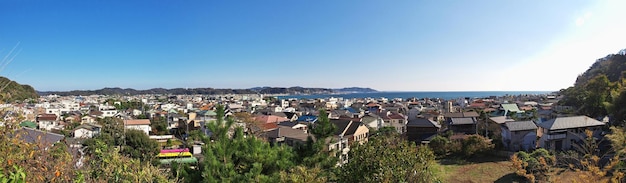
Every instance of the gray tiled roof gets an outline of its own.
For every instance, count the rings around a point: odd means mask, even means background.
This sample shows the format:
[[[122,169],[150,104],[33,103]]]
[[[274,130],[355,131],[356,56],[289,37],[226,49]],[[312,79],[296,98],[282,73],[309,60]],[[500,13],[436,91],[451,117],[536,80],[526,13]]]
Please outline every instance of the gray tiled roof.
[[[415,119],[409,120],[409,122],[405,125],[408,127],[432,127],[441,128],[441,126],[436,122],[428,119],[422,118],[417,118]]]
[[[47,132],[29,128],[22,127],[24,128],[17,129],[12,135],[28,143],[36,143],[40,144],[44,146],[51,146],[55,143],[61,141],[64,137],[63,135],[50,132]]]
[[[467,112],[463,112],[453,113],[448,113],[444,114],[445,117],[450,118],[455,118],[472,117],[478,117],[480,116],[477,112],[471,111]]]
[[[536,130],[537,128],[537,127],[533,121],[509,121],[511,122],[506,122],[505,125],[509,130],[510,131],[517,131],[532,130]]]
[[[506,116],[497,116],[495,117],[490,117],[489,119],[493,121],[498,124],[502,124],[508,122],[513,121],[515,120],[511,119]]]
[[[606,124],[599,121],[589,117],[585,116],[574,116],[572,117],[558,117],[539,124],[537,125],[539,126],[546,129],[553,130],[566,129],[583,127],[600,126],[604,125]]]
[[[466,118],[451,118],[451,124],[454,125],[458,125],[471,124],[475,124],[475,122],[474,118],[464,117]]]

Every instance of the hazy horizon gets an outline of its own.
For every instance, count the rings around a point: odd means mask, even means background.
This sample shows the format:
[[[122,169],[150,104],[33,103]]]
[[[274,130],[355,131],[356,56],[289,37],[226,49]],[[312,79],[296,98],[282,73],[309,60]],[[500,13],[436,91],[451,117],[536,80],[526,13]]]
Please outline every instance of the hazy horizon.
[[[296,86],[323,88],[336,88],[355,86],[372,88],[381,91],[556,91],[573,85],[577,76],[586,70],[598,59],[626,48],[626,10],[626,1],[613,0],[535,1],[413,1],[409,0],[391,1],[356,0],[336,1],[157,1],[137,0],[85,1],[81,0],[51,1],[24,1],[11,0],[0,2],[0,36],[0,75],[42,91],[95,90],[110,87],[141,89],[162,88],[249,88],[261,86],[283,87]]]
[[[377,91],[378,92],[553,92],[559,90],[498,90],[500,91],[494,90],[475,91],[463,90],[434,91],[424,90],[419,91],[397,90],[379,90],[375,88],[367,87],[349,86],[336,88],[326,87],[317,87],[295,86],[261,86],[261,87],[284,88],[298,87],[309,88],[337,89],[350,88],[354,87],[361,88],[369,88]],[[102,87],[104,88],[92,89],[88,89],[66,90],[48,90],[46,91],[42,90],[38,90],[35,88],[36,91],[41,92],[57,92],[80,91],[93,91],[108,88],[132,89],[137,90],[142,90],[161,89],[159,88],[166,89],[176,89],[180,88],[187,89],[203,88],[224,89],[251,89],[256,87],[244,88],[226,88],[204,87],[191,87],[187,88],[183,87],[167,88],[163,87],[149,88],[133,88],[111,87]]]

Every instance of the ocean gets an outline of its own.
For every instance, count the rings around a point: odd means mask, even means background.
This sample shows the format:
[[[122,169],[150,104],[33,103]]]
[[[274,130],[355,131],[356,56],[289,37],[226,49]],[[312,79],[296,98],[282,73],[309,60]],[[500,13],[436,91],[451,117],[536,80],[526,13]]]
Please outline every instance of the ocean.
[[[390,99],[399,98],[405,99],[410,98],[430,98],[453,99],[469,97],[470,98],[482,98],[494,96],[502,96],[533,95],[539,95],[552,93],[552,91],[452,91],[448,92],[384,92],[362,93],[334,94],[326,94],[304,95],[294,95],[278,96],[278,99],[290,99],[294,98],[299,99],[306,99],[329,98],[331,97],[348,99],[357,98],[382,98],[382,97]]]

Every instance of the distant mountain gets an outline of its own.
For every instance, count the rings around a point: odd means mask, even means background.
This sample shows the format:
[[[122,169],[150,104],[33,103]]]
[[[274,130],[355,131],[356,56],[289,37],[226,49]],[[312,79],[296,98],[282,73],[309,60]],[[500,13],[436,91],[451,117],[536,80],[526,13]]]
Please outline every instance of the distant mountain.
[[[225,89],[203,88],[191,88],[187,89],[183,88],[166,89],[162,88],[157,88],[145,90],[138,90],[127,88],[128,89],[116,88],[105,88],[97,90],[85,90],[63,91],[45,91],[39,92],[39,95],[47,95],[54,94],[64,96],[72,95],[76,96],[80,95],[84,96],[91,95],[131,95],[154,94],[183,95],[212,95],[235,94],[319,94],[342,93],[376,92],[377,91],[369,88],[360,88],[356,87],[336,89],[320,88],[308,88],[296,86],[287,88],[279,87],[256,87],[248,89]]]
[[[352,87],[347,87],[349,88],[332,89],[336,92],[343,93],[368,93],[377,92],[379,91],[370,88]]]
[[[37,93],[34,88],[28,85],[22,85],[5,77],[0,77],[0,100],[5,102],[22,101],[26,99],[36,99],[39,97]]]

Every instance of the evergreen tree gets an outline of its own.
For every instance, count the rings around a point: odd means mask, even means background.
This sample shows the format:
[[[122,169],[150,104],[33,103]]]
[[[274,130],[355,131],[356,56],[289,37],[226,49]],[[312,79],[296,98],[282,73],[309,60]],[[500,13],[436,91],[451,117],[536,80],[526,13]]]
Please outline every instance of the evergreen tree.
[[[218,105],[216,112],[218,116],[217,120],[207,126],[212,133],[209,141],[203,148],[204,159],[197,170],[185,168],[172,170],[179,175],[185,175],[191,177],[188,179],[182,179],[187,182],[195,182],[199,181],[210,182],[275,182],[279,181],[279,172],[288,170],[295,165],[293,160],[295,156],[291,148],[284,146],[270,146],[270,144],[253,136],[245,136],[241,127],[232,128],[233,119],[223,120],[224,108]],[[229,131],[234,131],[231,136]]]
[[[328,143],[332,139],[328,139],[335,133],[336,126],[330,122],[328,115],[324,109],[322,109],[319,114],[317,122],[313,125],[309,125],[310,132],[314,136],[309,136],[304,144],[297,144],[295,148],[297,153],[299,157],[299,163],[310,168],[319,168],[323,171],[321,174],[328,177],[332,177],[332,172],[338,161],[338,157],[332,155],[332,154],[327,147]]]

